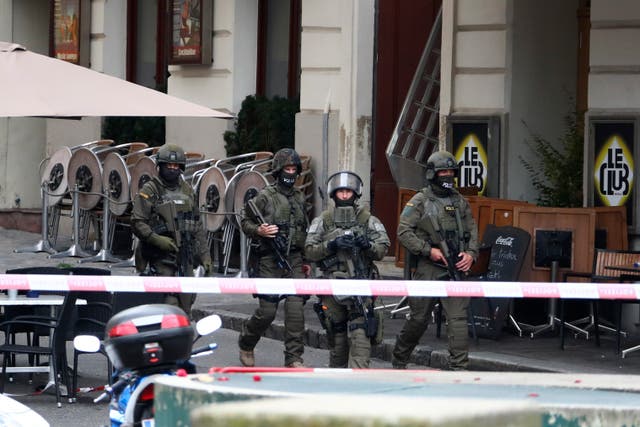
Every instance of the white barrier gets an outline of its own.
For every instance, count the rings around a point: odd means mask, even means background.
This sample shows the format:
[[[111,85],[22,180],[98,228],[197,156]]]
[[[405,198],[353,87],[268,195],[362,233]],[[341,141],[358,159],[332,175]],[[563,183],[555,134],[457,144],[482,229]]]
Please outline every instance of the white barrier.
[[[0,290],[10,289],[52,291],[84,291],[204,293],[217,294],[254,294],[359,295],[456,297],[460,296],[483,297],[584,299],[615,299],[636,300],[640,299],[640,283],[583,283],[547,282],[425,281],[390,280],[332,280],[310,279],[267,279],[220,277],[194,278],[184,277],[109,276],[4,274],[0,276]]]

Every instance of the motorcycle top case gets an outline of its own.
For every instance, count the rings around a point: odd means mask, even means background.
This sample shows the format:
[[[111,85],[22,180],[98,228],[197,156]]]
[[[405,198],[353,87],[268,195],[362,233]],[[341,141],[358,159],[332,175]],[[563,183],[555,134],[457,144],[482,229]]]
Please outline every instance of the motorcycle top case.
[[[136,369],[173,364],[179,361],[189,360],[195,333],[189,318],[185,312],[178,307],[164,304],[148,304],[126,309],[113,316],[107,323],[104,343],[105,351],[116,369]]]

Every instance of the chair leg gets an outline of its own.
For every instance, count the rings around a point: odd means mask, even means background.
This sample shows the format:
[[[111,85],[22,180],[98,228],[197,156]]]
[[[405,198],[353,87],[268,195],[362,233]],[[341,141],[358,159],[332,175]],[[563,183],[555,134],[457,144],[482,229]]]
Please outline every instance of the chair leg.
[[[600,347],[600,336],[599,327],[598,306],[598,301],[593,301],[591,302],[592,306],[593,320],[594,326],[594,330],[596,345],[598,347]]]
[[[7,360],[9,356],[7,352],[3,352],[3,357],[2,374],[0,380],[0,394],[4,394],[5,382],[6,376]]]
[[[13,353],[11,353],[10,359],[9,366],[16,366],[16,355]],[[10,336],[10,343],[11,345],[15,345],[16,343],[16,334],[14,333],[13,332]]]
[[[59,370],[58,361],[54,351],[50,356],[50,360],[53,371],[53,378],[56,397],[57,406],[60,407],[62,406],[61,401],[61,393],[59,383],[61,379]]]
[[[77,390],[78,362],[79,352],[74,349],[73,365],[72,378],[72,386],[70,392],[68,393],[69,397],[73,402],[77,402]]]
[[[561,350],[565,350],[565,301],[562,299],[560,299],[559,308],[560,314],[559,312],[560,320],[560,346]]]
[[[615,302],[616,314],[616,353],[620,358],[621,354],[621,333],[622,311],[622,305],[620,301],[616,300]]]

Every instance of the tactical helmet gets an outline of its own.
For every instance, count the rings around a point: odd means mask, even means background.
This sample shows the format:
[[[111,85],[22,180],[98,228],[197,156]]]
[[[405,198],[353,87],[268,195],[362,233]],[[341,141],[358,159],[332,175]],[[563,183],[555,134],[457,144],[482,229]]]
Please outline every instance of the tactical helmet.
[[[180,169],[184,171],[186,164],[186,157],[183,148],[176,144],[165,144],[157,151],[156,162],[158,165],[164,163],[176,163],[179,165]]]
[[[276,152],[273,158],[272,163],[272,171],[274,176],[277,176],[282,170],[285,166],[291,165],[295,165],[297,169],[297,173],[300,174],[302,171],[302,164],[300,158],[298,154],[294,149],[290,148],[283,148]]]
[[[433,153],[428,157],[426,168],[426,179],[429,181],[433,181],[437,176],[437,172],[441,170],[454,170],[454,177],[458,177],[459,166],[454,156],[447,151],[441,150]]]
[[[361,197],[363,184],[361,178],[355,173],[348,171],[340,171],[330,176],[327,181],[327,193],[332,199],[335,195],[335,192],[340,189],[347,189],[352,190],[357,198]]]

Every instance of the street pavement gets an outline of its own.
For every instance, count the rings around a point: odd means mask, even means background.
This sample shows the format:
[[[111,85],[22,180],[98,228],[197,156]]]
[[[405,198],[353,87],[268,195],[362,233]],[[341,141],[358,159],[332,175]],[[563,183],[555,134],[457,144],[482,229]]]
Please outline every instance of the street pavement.
[[[629,355],[623,359],[616,355],[615,335],[608,333],[601,333],[601,346],[597,347],[593,340],[567,333],[565,349],[561,349],[556,327],[553,331],[539,335],[532,339],[528,335],[518,336],[513,329],[506,328],[498,340],[481,338],[477,341],[470,339],[470,369],[482,371],[503,371],[626,374],[640,374],[640,351]],[[63,263],[86,267],[109,268],[110,263],[89,263],[77,264],[81,258],[49,258],[47,253],[41,252],[14,253],[14,249],[33,246],[40,241],[40,234],[0,228],[0,271],[21,267],[54,266]],[[199,294],[192,314],[197,318],[213,312],[223,317],[223,327],[238,331],[242,321],[250,316],[257,306],[257,302],[251,295],[237,294]],[[444,324],[441,338],[435,337],[436,325],[431,325],[415,350],[409,368],[420,369],[427,367],[440,368],[446,366],[447,349],[446,330]],[[404,323],[404,312],[392,317],[387,309],[385,314],[384,343],[373,348],[373,357],[389,362],[395,338]],[[307,331],[306,336],[307,346],[326,349],[326,337],[312,308],[313,296],[305,309]],[[382,276],[388,278],[400,278],[403,272],[394,265],[393,259],[389,258],[379,264]],[[273,325],[266,333],[267,337],[283,340],[283,309],[280,309]],[[623,341],[623,349],[640,343],[640,336],[630,333]],[[112,268],[112,275],[131,275],[135,272],[130,268]],[[516,302],[522,307],[535,304],[542,306],[540,301],[520,300]],[[71,242],[60,240],[56,246],[59,251],[68,248]],[[388,304],[396,303],[399,298],[385,297],[383,303]],[[256,349],[257,364],[261,364],[260,343]]]

